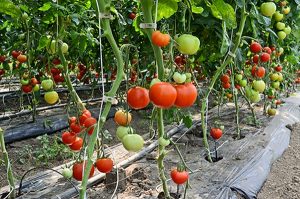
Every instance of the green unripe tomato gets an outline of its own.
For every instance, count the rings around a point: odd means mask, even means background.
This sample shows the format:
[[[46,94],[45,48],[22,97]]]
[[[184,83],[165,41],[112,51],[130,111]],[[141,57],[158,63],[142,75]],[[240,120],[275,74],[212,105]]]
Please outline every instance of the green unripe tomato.
[[[179,51],[179,52],[183,54],[190,55],[196,54],[200,47],[200,40],[196,37],[192,35],[188,34],[184,34],[182,35],[176,39],[175,40],[177,44],[177,48]]]
[[[261,13],[265,16],[270,17],[276,12],[276,4],[273,2],[264,2],[266,3],[262,3],[260,9]]]

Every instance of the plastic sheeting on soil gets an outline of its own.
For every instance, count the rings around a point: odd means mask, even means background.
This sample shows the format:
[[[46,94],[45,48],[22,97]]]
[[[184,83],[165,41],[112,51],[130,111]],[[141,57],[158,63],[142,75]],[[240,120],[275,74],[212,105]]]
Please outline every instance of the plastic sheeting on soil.
[[[275,160],[279,158],[288,147],[290,138],[290,130],[286,126],[300,121],[300,92],[298,94],[285,100],[287,103],[278,109],[278,113],[264,130],[265,131],[254,134],[252,138],[246,138],[238,141],[234,141],[238,144],[231,144],[231,149],[221,152],[224,157],[224,161],[217,162],[210,172],[203,178],[209,178],[209,186],[200,188],[201,193],[199,195],[199,189],[195,191],[195,186],[192,185],[193,188],[190,192],[194,193],[193,197],[189,196],[188,198],[202,198],[209,199],[213,198],[220,199],[237,199],[236,191],[245,198],[248,199],[255,199],[259,191],[262,187],[270,171],[272,165]],[[254,149],[255,143],[260,147]],[[209,165],[203,166],[201,167],[209,167]],[[248,154],[248,158],[244,156]],[[225,149],[228,146],[224,146]]]
[[[65,114],[61,115],[57,115],[50,117],[42,118],[38,118],[36,122],[34,123],[21,124],[21,125],[7,129],[5,132],[5,143],[8,144],[13,142],[22,140],[35,137],[46,134],[52,134],[67,128],[69,127],[67,115]],[[99,109],[98,108],[90,110],[93,116],[97,118],[99,113]],[[112,108],[107,118],[108,119],[113,117],[116,111],[115,108]],[[49,125],[45,124],[48,123]],[[47,122],[44,121],[47,120]]]

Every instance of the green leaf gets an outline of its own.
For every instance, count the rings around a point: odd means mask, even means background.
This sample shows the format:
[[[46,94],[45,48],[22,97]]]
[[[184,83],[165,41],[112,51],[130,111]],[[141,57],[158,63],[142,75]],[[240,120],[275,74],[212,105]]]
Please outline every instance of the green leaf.
[[[225,55],[226,51],[227,52],[230,45],[229,38],[227,31],[226,24],[224,21],[222,24],[223,35],[222,38],[222,43],[221,47],[220,52],[222,55]]]
[[[230,4],[226,3],[222,0],[214,0],[212,5],[210,5],[210,6],[213,16],[224,21],[225,21],[227,28],[232,29],[237,27],[236,17],[235,12],[233,8]]]
[[[180,0],[160,0],[158,4],[157,19],[157,21],[161,20],[163,18],[168,18],[170,17],[177,12],[178,8],[178,2],[180,2]],[[154,13],[155,11],[155,6],[154,8]]]
[[[189,128],[193,125],[192,116],[190,115],[185,115],[183,118],[183,122],[187,128]]]
[[[5,13],[3,14],[9,15],[14,18],[20,17],[22,14],[21,10],[14,4],[11,1],[7,0],[0,0],[0,13]]]
[[[43,6],[38,9],[39,10],[44,12],[49,10],[51,8],[52,4],[51,2],[46,2],[48,3],[44,3]]]
[[[38,51],[39,50],[40,50],[48,46],[51,40],[51,39],[44,35],[39,39]]]
[[[199,7],[195,5],[192,5],[192,12],[196,14],[200,14],[204,11],[203,7]]]

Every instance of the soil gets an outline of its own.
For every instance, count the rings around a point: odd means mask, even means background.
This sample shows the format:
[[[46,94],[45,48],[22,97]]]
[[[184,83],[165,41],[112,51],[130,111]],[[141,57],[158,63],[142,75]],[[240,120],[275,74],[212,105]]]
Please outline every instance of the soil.
[[[291,136],[290,143],[289,147],[280,159],[275,162],[272,167],[271,172],[269,176],[262,189],[258,195],[258,199],[300,199],[300,123],[293,125]]]

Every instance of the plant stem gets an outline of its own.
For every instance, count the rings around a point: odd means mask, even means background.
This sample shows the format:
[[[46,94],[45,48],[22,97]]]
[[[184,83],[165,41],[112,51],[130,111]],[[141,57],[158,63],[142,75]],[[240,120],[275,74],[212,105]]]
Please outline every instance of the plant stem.
[[[2,152],[4,160],[4,163],[7,169],[7,179],[9,183],[10,188],[10,192],[9,197],[12,198],[10,199],[15,198],[15,186],[13,174],[9,158],[8,153],[6,150],[4,138],[4,132],[2,128],[0,128],[0,148]]]
[[[239,116],[239,107],[238,102],[237,89],[236,89],[234,84],[235,80],[235,72],[234,67],[232,64],[231,66],[232,76],[231,74],[233,84],[232,89],[233,96],[234,98],[235,110],[236,126],[237,124],[236,129],[237,139],[240,139],[241,137],[240,133]]]
[[[250,101],[246,96],[242,88],[241,90],[240,88],[241,94],[243,96],[247,103],[251,111],[254,124],[256,127],[258,125],[257,120],[253,106],[252,106]]]
[[[82,111],[86,108],[85,107],[83,103],[77,93],[72,84],[69,73],[68,64],[66,59],[62,52],[61,48],[61,44],[59,44],[58,50],[58,54],[60,59],[63,66],[63,72],[65,81],[68,89],[71,95],[79,110]]]
[[[236,34],[236,41],[235,41],[233,49],[229,51],[229,55],[225,60],[222,65],[218,68],[213,77],[211,81],[207,91],[202,102],[201,111],[202,133],[203,131],[203,142],[205,147],[207,151],[209,161],[212,162],[207,135],[207,127],[205,122],[206,120],[205,114],[206,110],[206,103],[215,83],[218,78],[223,70],[225,69],[228,64],[232,62],[232,58],[234,57],[239,46],[241,41],[241,37],[243,32],[246,20],[248,14],[245,9],[245,4],[242,9],[241,18],[238,31]]]
[[[167,185],[164,168],[164,158],[166,154],[164,145],[159,144],[158,148],[158,152],[159,156],[158,155],[157,163],[159,171],[159,174],[163,187],[164,194],[165,198],[170,198],[170,194]],[[164,78],[164,68],[162,52],[161,48],[157,46],[153,45],[151,37],[152,37],[153,29],[146,29],[143,31],[145,31],[151,43],[153,49],[157,64],[158,70],[158,78],[161,80],[165,79]],[[153,1],[154,0],[141,0],[141,4],[144,16],[144,22],[147,23],[153,23],[152,15]],[[158,115],[157,119],[158,127],[158,136],[159,138],[164,137],[164,131],[163,114],[163,110],[159,108],[158,109]]]
[[[98,121],[93,133],[90,137],[87,149],[87,157],[88,157],[86,166],[84,170],[84,174],[80,188],[80,199],[84,199],[86,196],[86,191],[88,180],[89,173],[93,163],[92,158],[94,152],[94,148],[97,140],[97,135],[103,127],[112,104],[110,101],[107,101],[105,105],[102,114],[100,110]],[[115,56],[117,60],[117,73],[115,81],[113,82],[111,90],[105,95],[109,97],[114,97],[122,81],[123,76],[124,64],[122,54],[114,38],[111,30],[110,23],[109,19],[102,19],[102,28],[104,29],[104,33],[111,46]],[[110,5],[110,1],[100,0],[94,0],[91,5],[97,10],[98,5],[101,13],[109,13]]]

